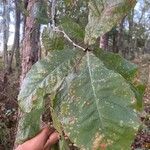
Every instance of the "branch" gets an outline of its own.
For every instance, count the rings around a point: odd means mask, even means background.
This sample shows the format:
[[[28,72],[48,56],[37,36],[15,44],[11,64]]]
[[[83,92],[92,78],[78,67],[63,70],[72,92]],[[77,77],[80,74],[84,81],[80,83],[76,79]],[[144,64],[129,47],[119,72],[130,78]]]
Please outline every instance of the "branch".
[[[62,30],[61,31],[58,27],[53,30],[57,32],[63,33],[64,37],[71,43],[72,43],[73,46],[83,50],[84,51],[86,51],[86,49],[80,46],[73,42],[69,36]]]
[[[86,51],[86,49],[80,46],[73,42],[70,38],[64,31],[60,30],[59,29],[55,27],[55,15],[56,11],[55,13],[56,9],[56,0],[52,0],[51,14],[52,16],[52,29],[57,32],[63,33],[64,37],[71,43],[72,43],[73,46],[83,50],[84,51]]]
[[[56,0],[52,0],[51,14],[52,18],[52,27],[54,30],[55,26],[55,15],[56,11],[55,13],[56,9]]]

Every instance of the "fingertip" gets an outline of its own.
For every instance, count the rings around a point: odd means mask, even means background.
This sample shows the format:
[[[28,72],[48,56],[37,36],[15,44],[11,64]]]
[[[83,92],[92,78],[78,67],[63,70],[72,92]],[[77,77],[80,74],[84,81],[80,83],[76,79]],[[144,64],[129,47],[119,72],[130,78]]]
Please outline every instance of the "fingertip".
[[[45,148],[50,147],[55,144],[57,143],[60,138],[60,136],[58,132],[55,132],[51,134],[48,139],[45,145]]]
[[[52,141],[50,142],[55,144],[60,138],[60,136],[58,132],[53,132],[55,133],[52,133],[49,137],[48,141]]]

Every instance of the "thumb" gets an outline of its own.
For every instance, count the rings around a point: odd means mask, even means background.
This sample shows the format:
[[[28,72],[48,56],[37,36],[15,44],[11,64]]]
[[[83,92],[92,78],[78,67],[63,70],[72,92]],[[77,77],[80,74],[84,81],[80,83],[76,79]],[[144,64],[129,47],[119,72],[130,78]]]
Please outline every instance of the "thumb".
[[[18,147],[19,148],[15,150],[26,150],[30,149],[35,150],[39,150],[43,149],[44,146],[46,142],[49,137],[49,135],[54,131],[52,130],[51,130],[47,127],[45,128],[35,137],[27,141]]]
[[[55,132],[51,134],[48,139],[44,147],[45,150],[49,150],[51,146],[57,143],[60,138],[60,137],[58,132]]]

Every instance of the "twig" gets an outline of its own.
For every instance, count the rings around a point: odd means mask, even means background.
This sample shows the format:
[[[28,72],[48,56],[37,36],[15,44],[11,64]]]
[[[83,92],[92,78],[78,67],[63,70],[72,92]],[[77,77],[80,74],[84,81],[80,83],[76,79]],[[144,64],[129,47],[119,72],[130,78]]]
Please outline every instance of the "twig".
[[[73,44],[73,46],[83,50],[84,51],[86,51],[86,49],[80,46],[73,42],[67,34],[63,31],[58,29],[58,26],[56,29],[55,24],[55,15],[56,11],[55,13],[56,9],[56,0],[52,0],[51,14],[52,16],[52,27],[53,31],[54,31],[58,32],[63,33],[64,37],[71,43]]]
[[[80,46],[73,42],[69,36],[62,30],[61,31],[58,27],[53,30],[57,32],[63,33],[64,37],[71,43],[72,43],[73,46],[83,50],[84,51],[86,51],[86,49]]]
[[[55,26],[55,22],[56,8],[56,0],[52,0],[51,14],[52,18],[52,27],[54,30]]]

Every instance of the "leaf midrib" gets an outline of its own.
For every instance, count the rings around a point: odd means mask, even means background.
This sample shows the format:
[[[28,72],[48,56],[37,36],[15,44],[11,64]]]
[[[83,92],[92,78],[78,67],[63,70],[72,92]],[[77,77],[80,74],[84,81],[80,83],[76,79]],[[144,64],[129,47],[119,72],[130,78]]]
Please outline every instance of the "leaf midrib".
[[[87,54],[87,63],[89,75],[92,88],[94,97],[96,98],[94,98],[95,100],[96,106],[98,113],[101,126],[102,129],[104,129],[102,118],[100,111],[98,107],[98,100],[100,99],[98,99],[96,94],[94,84],[93,86],[93,81],[92,77],[93,79],[92,75],[90,63],[90,55],[89,57],[90,53],[88,51]]]

